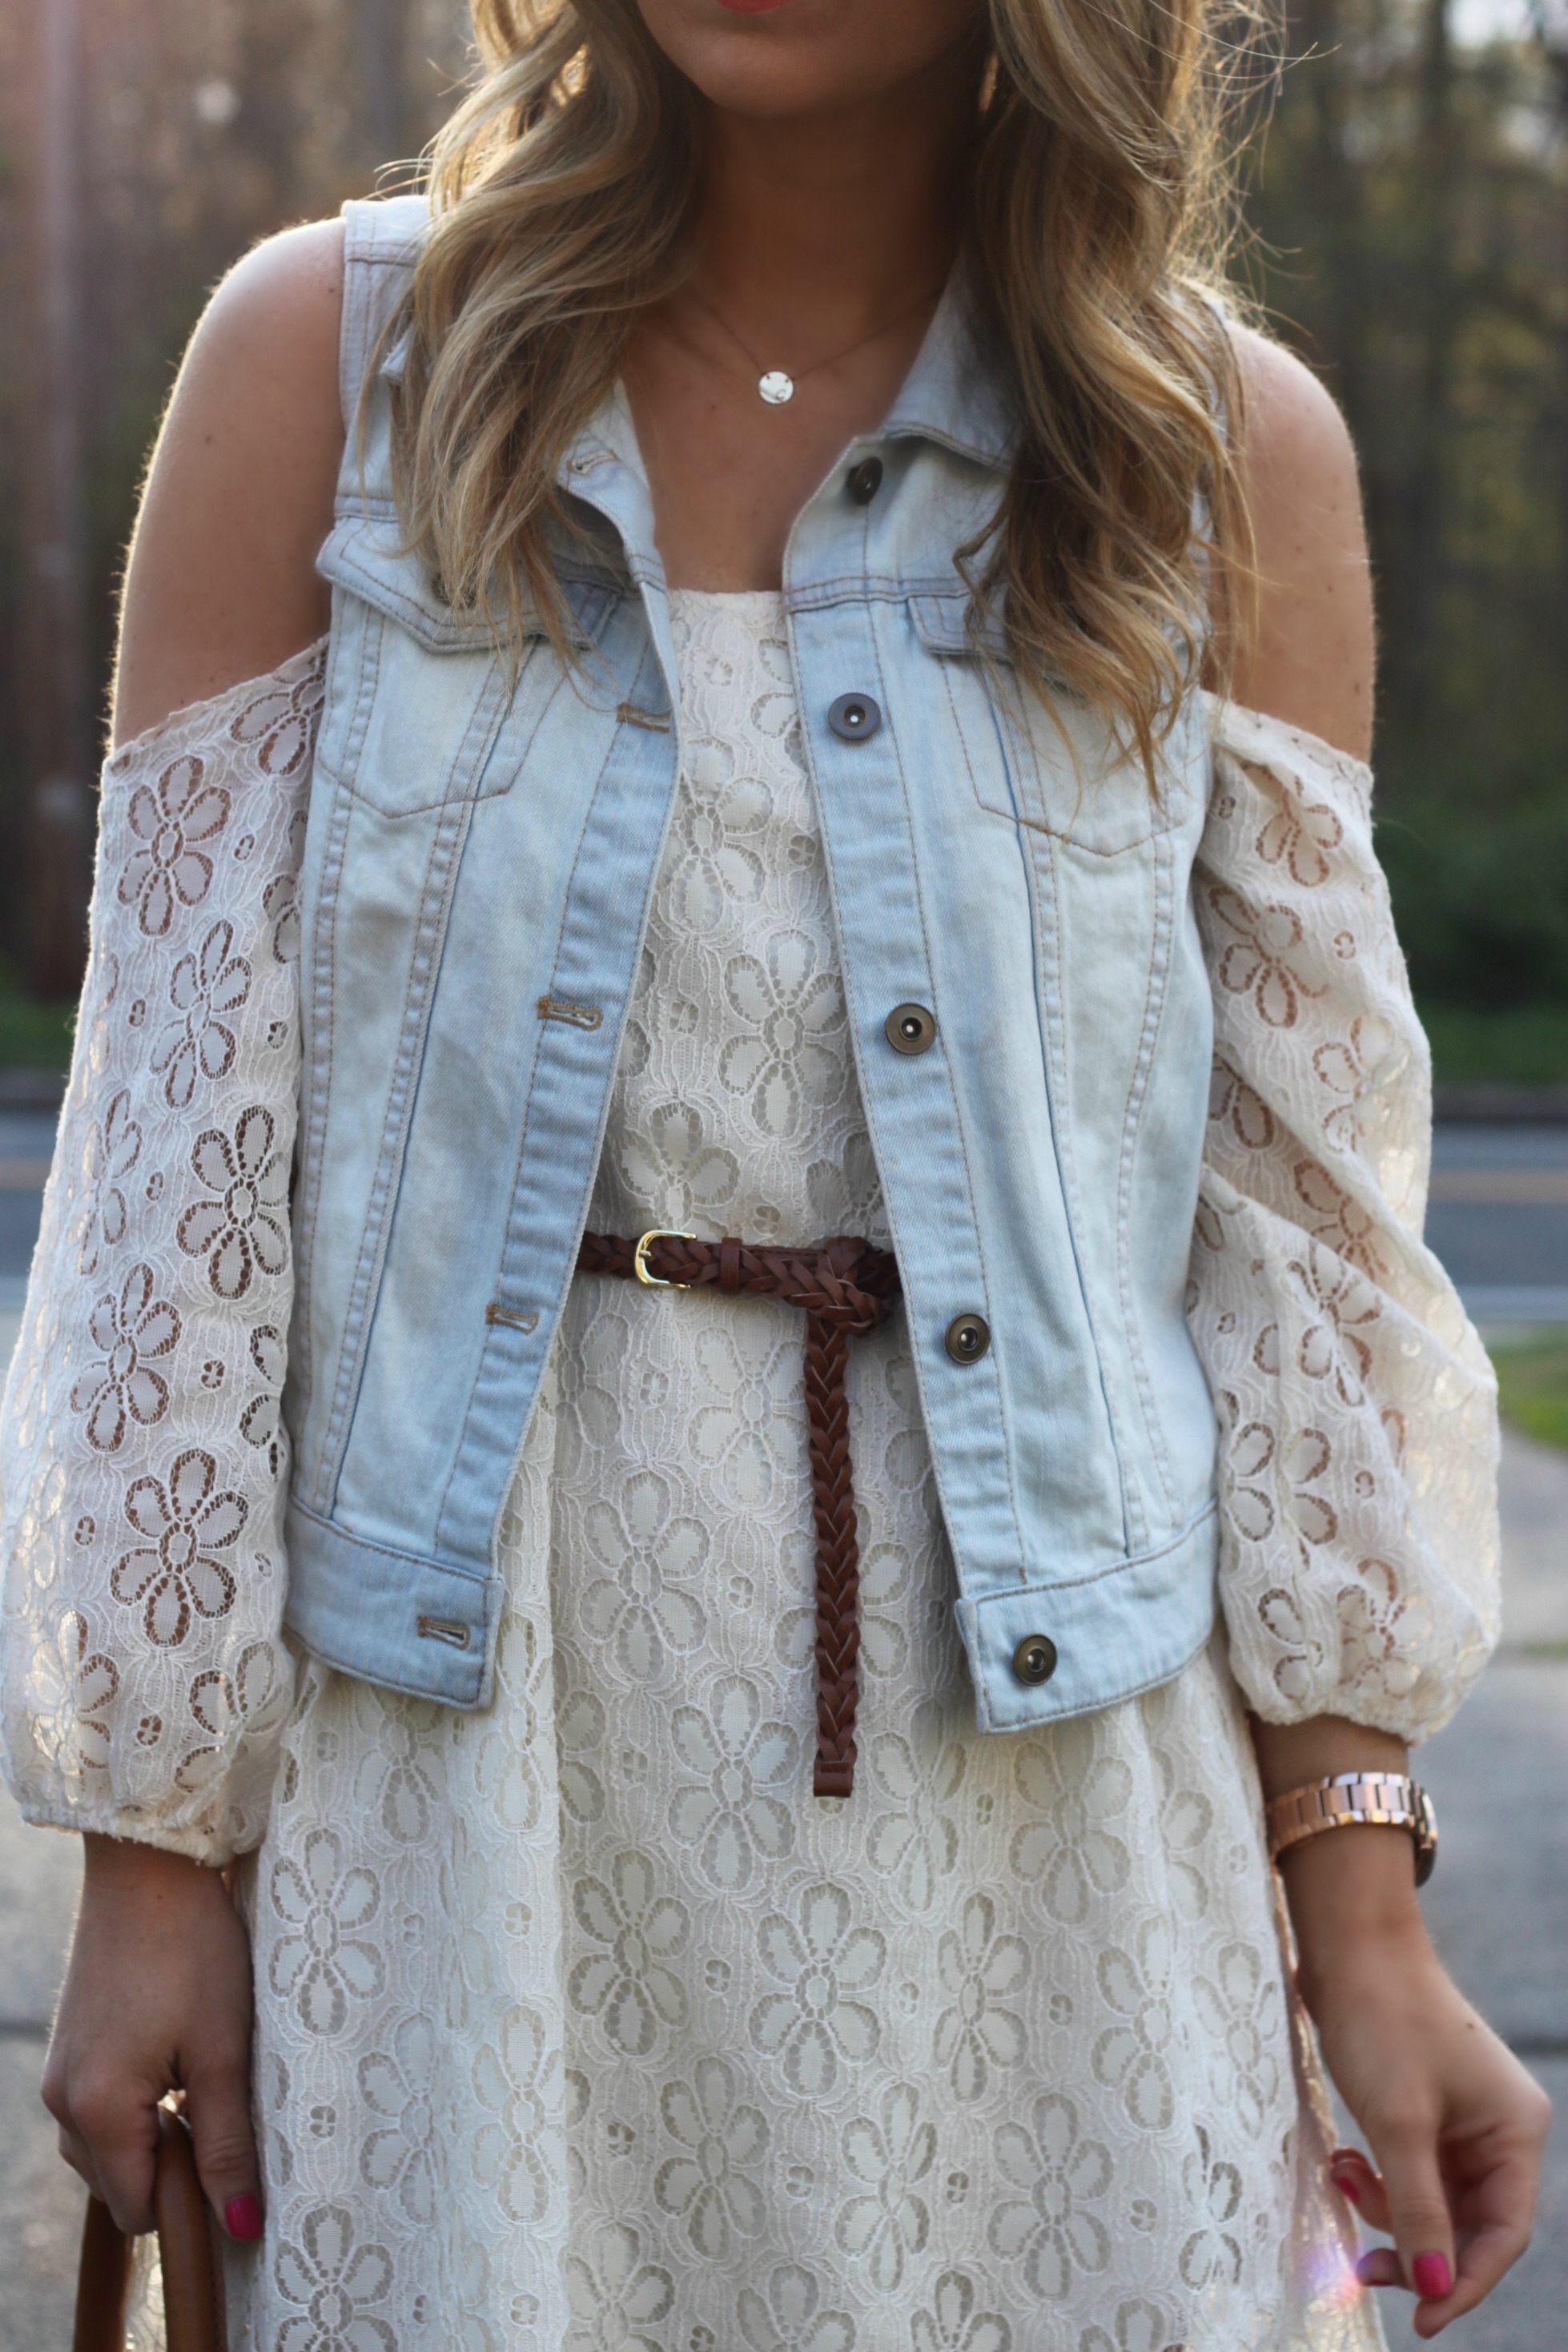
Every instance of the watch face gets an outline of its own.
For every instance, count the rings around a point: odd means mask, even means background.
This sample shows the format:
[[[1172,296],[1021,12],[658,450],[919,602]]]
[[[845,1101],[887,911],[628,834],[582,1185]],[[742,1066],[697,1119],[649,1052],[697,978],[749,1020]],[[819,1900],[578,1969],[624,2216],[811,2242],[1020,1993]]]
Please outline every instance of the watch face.
[[[1417,1887],[1424,1885],[1430,1877],[1436,1862],[1438,1836],[1436,1811],[1425,1789],[1415,1790],[1417,1821],[1415,1839],[1415,1881]]]

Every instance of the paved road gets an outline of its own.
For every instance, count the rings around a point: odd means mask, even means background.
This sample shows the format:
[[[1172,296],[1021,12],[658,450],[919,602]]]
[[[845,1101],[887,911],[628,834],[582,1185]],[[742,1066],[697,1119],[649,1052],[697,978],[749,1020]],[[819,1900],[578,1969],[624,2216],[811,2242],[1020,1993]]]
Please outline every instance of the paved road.
[[[1461,2352],[1555,2352],[1568,2341],[1568,1458],[1510,1434],[1505,1440],[1503,1494],[1505,1566],[1503,1643],[1479,1685],[1448,1729],[1421,1751],[1420,1769],[1438,1807],[1443,1857],[1423,1900],[1436,1941],[1459,1984],[1528,2063],[1554,2100],[1560,2119],[1549,2148],[1546,2187],[1534,2244],[1525,2260],[1480,2310],[1439,2340]],[[1418,2341],[1387,2295],[1384,2298],[1390,2344],[1403,2351]]]
[[[1484,1326],[1542,1320],[1568,1322],[1568,1125],[1532,1127],[1452,1126],[1439,1129],[1435,1138],[1426,1238],[1457,1283],[1475,1320]]]
[[[55,1123],[52,1115],[0,1112],[0,1300],[5,1305],[20,1304],[20,1287],[26,1276],[37,1233],[42,1184],[52,1149]]]

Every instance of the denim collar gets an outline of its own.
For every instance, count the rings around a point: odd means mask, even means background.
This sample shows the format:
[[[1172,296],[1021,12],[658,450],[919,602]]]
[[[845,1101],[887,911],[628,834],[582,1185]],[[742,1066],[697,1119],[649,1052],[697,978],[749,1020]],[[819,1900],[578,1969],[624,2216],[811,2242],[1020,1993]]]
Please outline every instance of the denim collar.
[[[1010,462],[1016,441],[1016,424],[992,364],[985,356],[976,330],[973,290],[961,267],[950,278],[913,365],[878,437],[918,437],[935,442],[993,470],[1004,470]]]

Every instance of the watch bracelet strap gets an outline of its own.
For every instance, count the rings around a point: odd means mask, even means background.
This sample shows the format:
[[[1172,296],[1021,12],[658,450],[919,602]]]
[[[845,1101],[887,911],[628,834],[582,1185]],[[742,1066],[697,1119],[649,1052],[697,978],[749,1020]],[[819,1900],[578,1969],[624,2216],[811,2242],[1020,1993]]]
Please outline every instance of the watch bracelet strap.
[[[1369,1825],[1407,1828],[1419,1841],[1426,1834],[1429,1808],[1424,1790],[1406,1775],[1352,1771],[1299,1787],[1271,1800],[1266,1807],[1266,1829],[1271,1859],[1318,1833],[1347,1826]]]

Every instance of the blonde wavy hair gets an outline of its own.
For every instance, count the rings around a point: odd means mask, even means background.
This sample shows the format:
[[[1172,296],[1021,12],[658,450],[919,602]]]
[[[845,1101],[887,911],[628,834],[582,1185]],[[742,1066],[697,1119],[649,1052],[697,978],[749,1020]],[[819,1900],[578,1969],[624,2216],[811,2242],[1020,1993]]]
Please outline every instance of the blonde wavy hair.
[[[988,0],[991,53],[978,92],[966,239],[970,282],[1019,428],[1009,475],[989,529],[953,555],[972,594],[972,623],[996,612],[1017,673],[1046,698],[1061,689],[1104,715],[1153,779],[1155,751],[1209,643],[1208,602],[1216,563],[1225,581],[1247,575],[1251,540],[1231,446],[1240,395],[1231,340],[1216,300],[1230,216],[1224,132],[1236,51],[1215,30],[1215,0]],[[613,383],[638,315],[675,289],[689,267],[700,158],[700,101],[647,34],[633,0],[469,0],[484,76],[435,143],[430,170],[433,225],[395,333],[409,338],[393,421],[395,481],[405,530],[458,609],[483,612],[515,646],[530,604],[564,651],[563,613],[550,548],[571,520],[555,479],[565,452]]]

